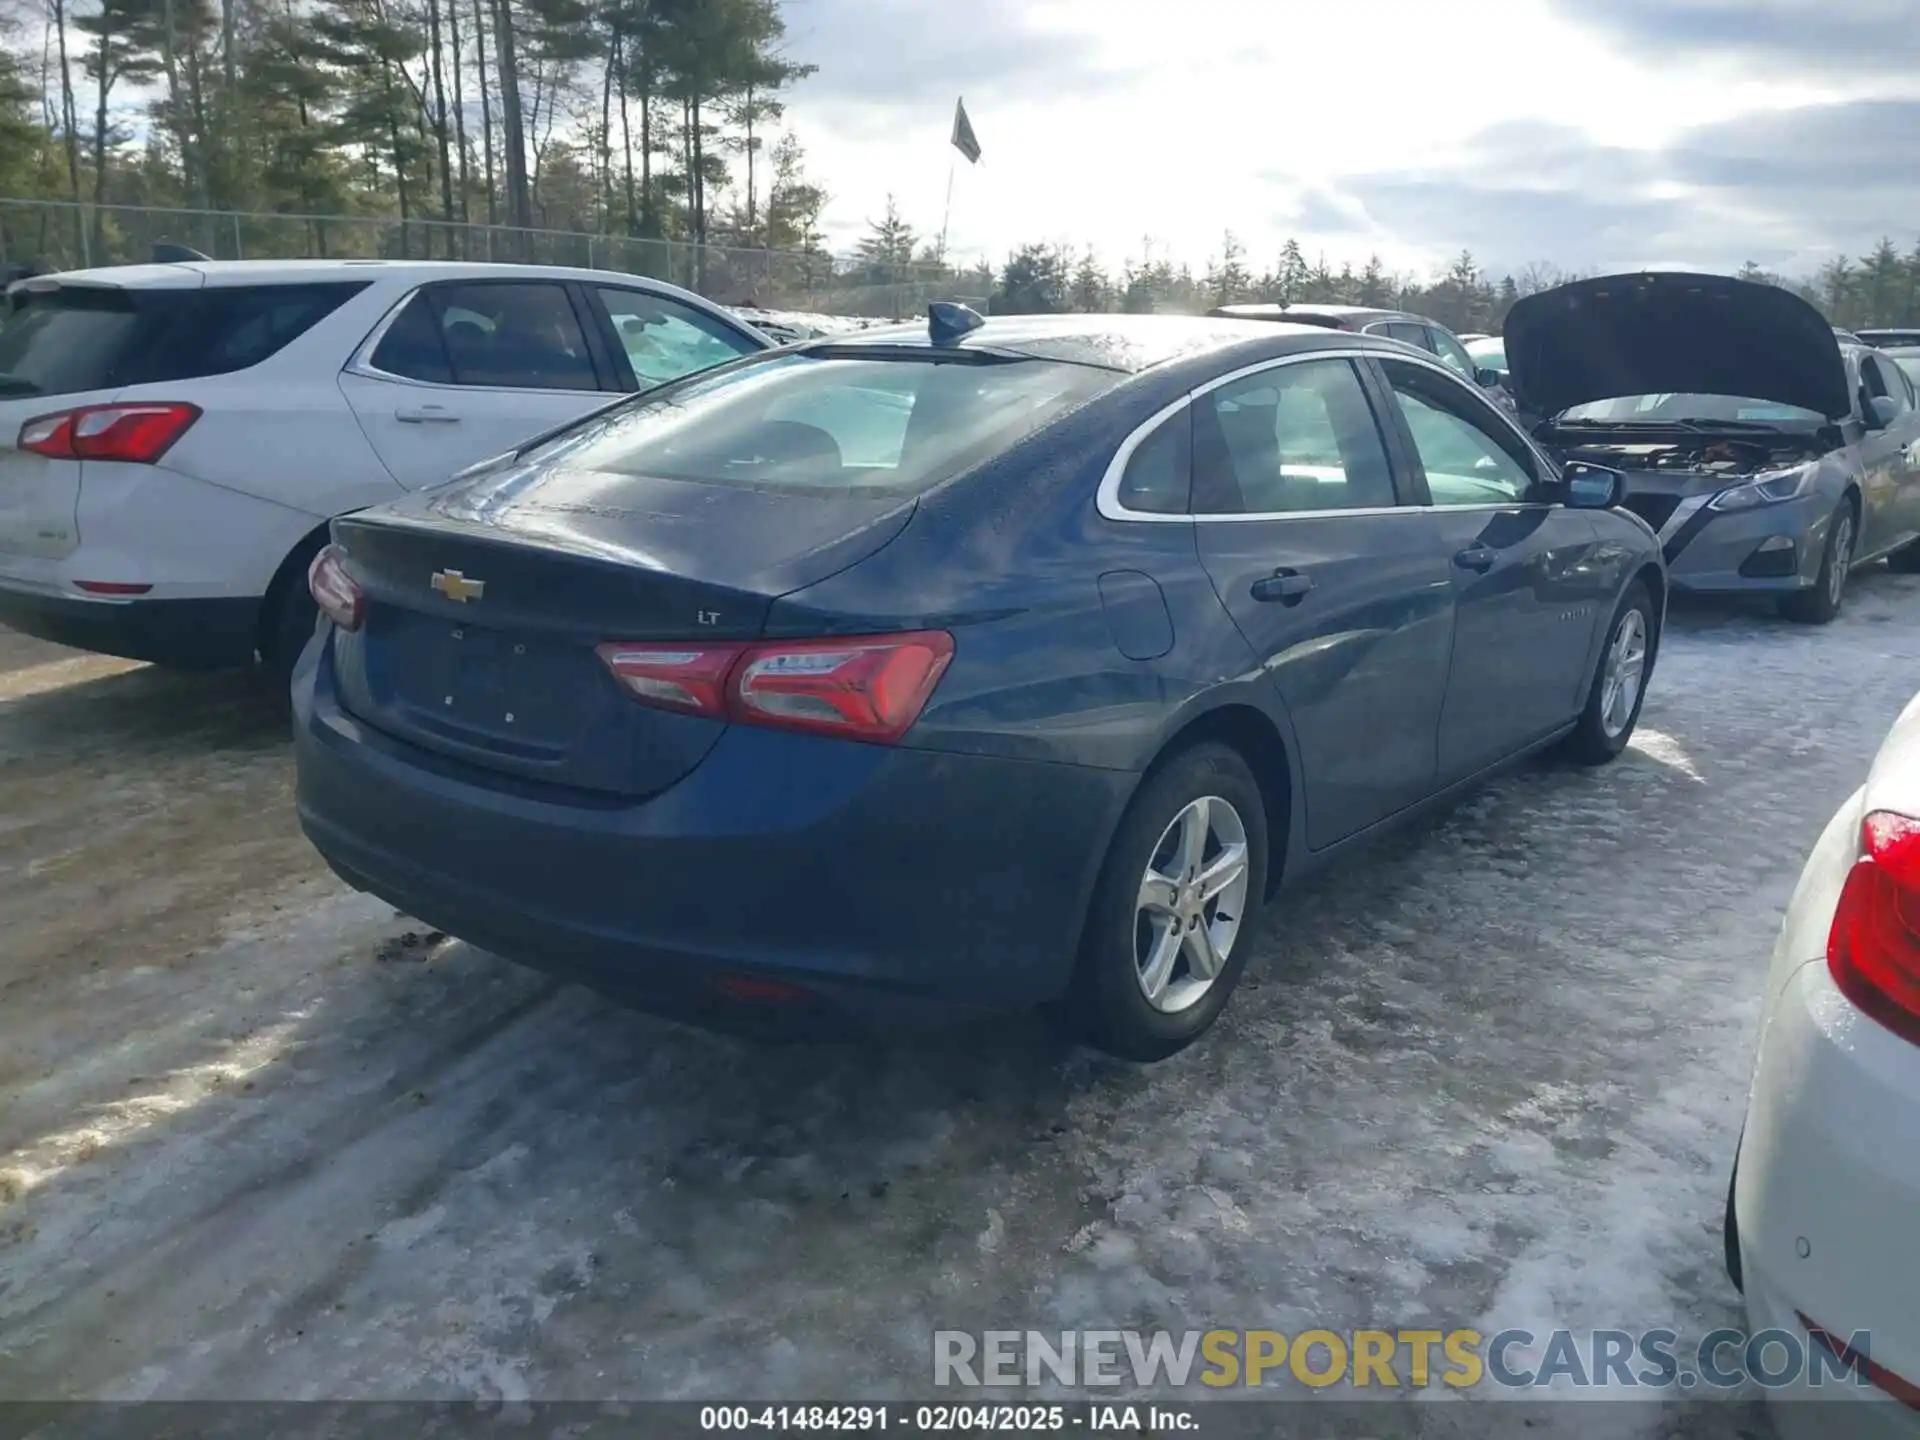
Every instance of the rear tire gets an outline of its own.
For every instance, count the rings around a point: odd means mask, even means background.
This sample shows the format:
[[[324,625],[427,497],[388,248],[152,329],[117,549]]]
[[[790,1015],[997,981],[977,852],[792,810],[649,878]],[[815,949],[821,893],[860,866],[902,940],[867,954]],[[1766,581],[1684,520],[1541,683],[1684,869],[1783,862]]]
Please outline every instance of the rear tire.
[[[1596,765],[1610,762],[1627,747],[1639,718],[1658,645],[1657,622],[1650,593],[1644,581],[1635,580],[1616,607],[1589,689],[1587,700],[1575,728],[1563,744],[1564,754],[1581,764]]]
[[[1909,574],[1920,573],[1920,541],[1916,541],[1892,553],[1887,559],[1889,569],[1897,573]]]
[[[314,631],[319,613],[307,585],[307,568],[325,540],[321,538],[305,543],[286,560],[262,603],[259,651],[262,674],[278,698],[286,697],[295,665]]]
[[[1840,612],[1857,539],[1858,515],[1852,499],[1846,499],[1835,511],[1829,522],[1827,539],[1815,585],[1782,599],[1780,610],[1785,617],[1798,623],[1820,625],[1830,623]]]
[[[1196,1041],[1221,1014],[1246,964],[1265,893],[1268,862],[1268,820],[1259,786],[1240,753],[1218,742],[1201,742],[1168,758],[1144,780],[1114,835],[1093,896],[1066,1013],[1075,1036],[1118,1058],[1148,1063],[1169,1057]]]
[[[1730,1280],[1737,1292],[1744,1294],[1743,1260],[1741,1254],[1735,1205],[1735,1191],[1737,1183],[1738,1155],[1736,1151],[1733,1173],[1730,1177],[1723,1220],[1723,1234],[1724,1264]]]

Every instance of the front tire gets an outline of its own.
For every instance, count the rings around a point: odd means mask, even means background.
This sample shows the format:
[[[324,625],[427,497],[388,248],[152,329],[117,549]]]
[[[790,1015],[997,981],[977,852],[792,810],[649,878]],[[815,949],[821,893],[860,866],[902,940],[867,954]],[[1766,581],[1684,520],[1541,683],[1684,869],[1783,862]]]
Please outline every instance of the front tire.
[[[1582,764],[1597,765],[1610,762],[1626,748],[1638,721],[1657,645],[1657,624],[1651,595],[1644,581],[1635,580],[1618,604],[1578,723],[1563,745],[1566,755]]]
[[[1269,821],[1259,786],[1239,752],[1216,742],[1203,742],[1170,757],[1146,778],[1116,831],[1094,893],[1067,1011],[1079,1038],[1116,1057],[1145,1063],[1167,1058],[1196,1041],[1222,1013],[1246,963],[1266,889]]]
[[[1798,623],[1824,625],[1836,618],[1842,607],[1846,582],[1851,568],[1857,534],[1857,516],[1852,500],[1844,500],[1831,517],[1821,566],[1814,586],[1785,598],[1779,607],[1785,617]]]

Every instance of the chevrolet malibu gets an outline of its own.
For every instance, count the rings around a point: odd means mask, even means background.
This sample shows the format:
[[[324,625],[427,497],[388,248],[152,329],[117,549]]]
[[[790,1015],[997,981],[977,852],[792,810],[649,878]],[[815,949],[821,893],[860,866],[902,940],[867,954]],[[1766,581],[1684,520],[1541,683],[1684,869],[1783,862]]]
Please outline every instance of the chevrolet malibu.
[[[1504,322],[1505,348],[1520,408],[1534,423],[1534,436],[1555,453],[1627,472],[1626,505],[1657,528],[1676,589],[1773,597],[1789,619],[1823,625],[1839,614],[1851,570],[1883,555],[1896,570],[1920,571],[1920,412],[1911,382],[1895,362],[1833,329],[1814,307],[1783,288],[1719,276],[1656,272],[1577,281],[1521,299]]]
[[[295,674],[299,814],[308,836],[346,881],[479,946],[659,1011],[699,1018],[805,1009],[893,1018],[1045,1005],[1088,1041],[1126,1058],[1159,1059],[1194,1041],[1228,1003],[1268,894],[1403,816],[1551,743],[1598,764],[1628,743],[1657,653],[1667,585],[1653,534],[1614,502],[1618,473],[1557,467],[1470,381],[1392,341],[1307,327],[1179,317],[981,317],[935,305],[926,326],[819,339],[663,387],[404,501],[339,519],[309,578],[323,616]]]

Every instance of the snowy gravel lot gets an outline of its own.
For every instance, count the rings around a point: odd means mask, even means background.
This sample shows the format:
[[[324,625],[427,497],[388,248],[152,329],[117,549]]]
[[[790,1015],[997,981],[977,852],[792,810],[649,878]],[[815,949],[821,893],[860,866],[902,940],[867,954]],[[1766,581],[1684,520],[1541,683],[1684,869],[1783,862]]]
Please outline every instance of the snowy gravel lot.
[[[1061,1048],[1025,1022],[901,1045],[748,1044],[649,1020],[452,942],[408,943],[408,922],[328,877],[293,825],[285,723],[242,680],[172,675],[0,634],[0,1395],[43,1397],[878,1397],[926,1392],[934,1328],[1445,1326],[1705,1329],[1740,1319],[1720,1262],[1719,1219],[1751,1052],[1760,977],[1800,859],[1920,680],[1920,578],[1863,574],[1841,622],[1823,632],[1698,604],[1675,613],[1635,747],[1604,772],[1535,764],[1270,910],[1246,984],[1211,1041],[1160,1068],[1134,1069]]]

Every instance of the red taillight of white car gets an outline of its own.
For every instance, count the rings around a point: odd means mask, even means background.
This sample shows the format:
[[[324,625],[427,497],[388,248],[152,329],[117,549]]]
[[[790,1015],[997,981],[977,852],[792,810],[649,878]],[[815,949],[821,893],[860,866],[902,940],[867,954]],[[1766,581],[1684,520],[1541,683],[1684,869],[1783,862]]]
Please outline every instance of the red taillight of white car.
[[[17,442],[19,449],[54,459],[111,461],[144,464],[156,464],[203,413],[197,405],[172,402],[133,402],[83,407],[33,418],[22,425]]]
[[[308,575],[309,591],[318,606],[340,629],[357,632],[363,619],[365,606],[364,592],[345,570],[343,554],[336,545],[329,544],[321,549],[310,565]]]
[[[1866,816],[1862,826],[1862,855],[1847,877],[1834,916],[1828,944],[1828,965],[1836,985],[1857,1008],[1905,1039],[1920,1044],[1920,820],[1878,810]]]
[[[898,741],[914,724],[952,658],[955,641],[944,631],[840,639],[716,644],[614,643],[599,646],[600,657],[634,699],[652,706],[715,718],[885,744]]]

